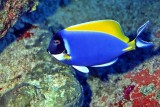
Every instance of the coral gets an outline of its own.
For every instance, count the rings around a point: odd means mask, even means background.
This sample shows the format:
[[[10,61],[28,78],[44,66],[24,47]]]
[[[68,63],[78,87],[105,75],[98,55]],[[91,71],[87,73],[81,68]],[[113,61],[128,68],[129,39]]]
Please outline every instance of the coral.
[[[146,96],[150,94],[151,93],[153,93],[154,88],[155,88],[153,83],[150,84],[146,86],[142,86],[144,87],[140,88],[140,93],[144,94]]]
[[[154,71],[153,74],[149,74],[149,70],[148,69],[144,69],[144,70],[137,72],[131,72],[125,75],[125,76],[123,77],[128,78],[136,82],[138,86],[143,86],[148,85],[152,83],[159,89],[160,89],[159,86],[160,88],[159,84],[160,86],[159,82],[160,70]]]
[[[107,100],[107,96],[102,96],[101,99],[102,102],[105,102]]]
[[[159,101],[160,104],[160,90],[159,90],[155,92],[157,93],[156,94],[155,98],[158,102]]]
[[[156,27],[155,25],[152,29],[152,36],[156,38],[154,39],[159,39],[160,37],[160,24],[158,23]]]
[[[22,33],[24,34],[19,35],[21,36],[17,38],[17,41],[22,40],[27,38],[31,38],[31,35],[32,37],[34,33],[30,31],[31,29],[38,28],[37,26],[33,26],[33,25],[28,29],[26,29],[28,30]]]
[[[159,107],[160,105],[157,101],[152,98],[152,95],[148,96],[144,96],[139,98],[137,98],[134,100],[133,101],[133,105],[131,106],[135,107],[141,107],[139,106],[147,107]]]
[[[124,77],[127,78],[131,79],[132,81],[136,83],[136,86],[132,92],[130,96],[131,101],[133,101],[133,107],[141,106],[143,105],[145,107],[150,107],[151,105],[156,107],[160,105],[156,99],[155,98],[157,95],[158,94],[154,92],[157,90],[160,90],[159,87],[159,81],[160,71],[158,70],[154,72],[152,73],[154,74],[149,74],[149,70],[147,69],[145,69],[139,72],[131,72],[125,75]]]
[[[120,107],[120,106],[125,104],[128,102],[126,102],[130,95],[130,94],[132,91],[134,87],[134,85],[129,85],[131,84],[130,81],[126,80],[128,81],[122,81],[122,80],[121,76],[112,76],[109,78],[110,80],[111,81],[103,82],[93,77],[91,78],[90,79],[94,78],[92,79],[94,80],[89,80],[89,82],[91,86],[92,91],[94,92],[92,97],[92,101],[90,105],[93,107],[101,106],[102,107],[114,107],[118,106]],[[95,83],[92,83],[93,82]]]
[[[3,8],[1,8],[0,15],[0,20],[1,18],[0,25],[0,38],[4,36],[9,29],[9,28],[13,27],[13,26],[18,19],[18,18],[22,16],[22,14],[23,14],[31,9],[35,1],[38,1],[36,0],[5,0],[7,1],[3,3]]]
[[[155,36],[158,38],[160,38],[160,29],[159,29],[155,32]]]
[[[123,98],[127,100],[130,100],[130,94],[133,90],[135,86],[136,85],[130,85],[126,87],[125,87],[123,91],[124,95]]]
[[[17,41],[27,38],[31,38],[32,35],[33,37],[33,33],[32,33],[28,31],[26,32],[21,36],[17,39]]]

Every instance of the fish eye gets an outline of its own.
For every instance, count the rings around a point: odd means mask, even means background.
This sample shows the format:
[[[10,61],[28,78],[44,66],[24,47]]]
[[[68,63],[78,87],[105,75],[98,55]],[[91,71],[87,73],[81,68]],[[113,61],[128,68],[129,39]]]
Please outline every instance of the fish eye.
[[[59,40],[55,40],[54,43],[58,45],[61,43]]]

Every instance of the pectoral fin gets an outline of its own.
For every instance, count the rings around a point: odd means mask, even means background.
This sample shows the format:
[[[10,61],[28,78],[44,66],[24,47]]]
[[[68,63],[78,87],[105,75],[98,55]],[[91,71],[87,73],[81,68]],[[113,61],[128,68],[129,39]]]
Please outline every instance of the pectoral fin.
[[[88,73],[89,71],[89,69],[87,67],[83,66],[78,66],[72,65],[72,67],[79,71],[83,72],[84,73]]]
[[[65,60],[70,60],[71,58],[71,56],[67,54],[65,54],[64,57]]]
[[[104,64],[92,66],[90,67],[104,67],[109,66],[115,63],[116,61],[117,63],[118,58],[110,62],[108,62]]]

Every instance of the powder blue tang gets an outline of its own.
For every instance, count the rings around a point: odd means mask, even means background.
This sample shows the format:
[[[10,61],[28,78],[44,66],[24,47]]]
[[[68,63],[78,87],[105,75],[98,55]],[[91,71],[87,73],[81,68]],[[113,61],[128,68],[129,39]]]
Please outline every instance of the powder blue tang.
[[[140,27],[137,31],[137,37],[133,40],[130,41],[128,37],[124,35],[121,28],[119,23],[113,20],[100,20],[96,21],[93,21],[76,25],[67,28],[58,32],[51,40],[47,50],[53,56],[57,59],[66,64],[72,65],[74,68],[82,72],[87,73],[89,72],[88,67],[87,69],[88,66],[93,67],[101,67],[108,66],[113,64],[117,61],[119,56],[129,51],[134,50],[135,50],[137,46],[139,48],[148,47],[153,45],[153,43],[141,40],[139,36],[144,29],[145,29],[149,22],[150,21],[148,21]]]

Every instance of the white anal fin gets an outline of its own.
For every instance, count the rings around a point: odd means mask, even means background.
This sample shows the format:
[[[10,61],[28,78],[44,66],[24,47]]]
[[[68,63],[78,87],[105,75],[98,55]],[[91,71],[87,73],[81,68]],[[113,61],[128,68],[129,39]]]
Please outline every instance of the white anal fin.
[[[115,63],[116,61],[117,63],[118,58],[116,58],[116,59],[110,62],[104,64],[92,66],[90,67],[104,67],[109,66]]]
[[[72,67],[79,71],[83,72],[84,73],[88,73],[89,71],[89,69],[87,67],[83,66],[78,66],[72,65]]]

